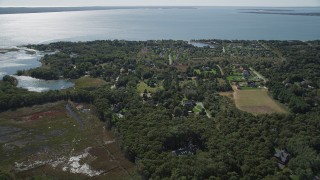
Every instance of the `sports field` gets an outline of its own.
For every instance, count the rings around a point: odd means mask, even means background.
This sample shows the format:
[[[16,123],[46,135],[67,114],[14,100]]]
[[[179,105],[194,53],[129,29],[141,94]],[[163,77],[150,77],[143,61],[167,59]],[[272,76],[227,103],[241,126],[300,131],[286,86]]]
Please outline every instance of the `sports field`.
[[[233,94],[236,106],[241,110],[257,115],[258,114],[282,113],[287,113],[285,107],[281,104],[272,99],[268,94],[268,90],[266,89],[245,90],[239,90],[234,87],[233,86],[234,92]]]

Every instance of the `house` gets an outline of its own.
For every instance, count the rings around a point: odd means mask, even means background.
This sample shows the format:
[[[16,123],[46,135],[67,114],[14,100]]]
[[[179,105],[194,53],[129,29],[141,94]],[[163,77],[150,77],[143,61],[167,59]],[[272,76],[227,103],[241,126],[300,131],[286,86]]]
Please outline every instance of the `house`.
[[[84,113],[88,113],[92,110],[90,109],[83,109],[82,112]]]
[[[178,80],[183,80],[185,78],[183,76],[179,74],[178,76],[177,74]]]
[[[211,69],[211,68],[207,66],[203,66],[202,69],[204,71],[210,71]]]
[[[290,158],[290,154],[285,150],[279,150],[277,149],[275,154],[274,155],[275,159],[276,157],[278,161],[278,165],[281,169],[285,167],[284,166],[288,163]]]
[[[250,72],[247,70],[243,70],[243,77],[246,79],[248,79],[250,75]]]
[[[116,114],[118,118],[123,118],[125,116],[123,114],[119,113]]]
[[[188,143],[188,147],[177,149],[179,150],[172,151],[172,154],[175,156],[189,155],[193,155],[197,153],[196,152],[198,148],[195,144],[194,146],[191,141]]]
[[[83,105],[77,105],[76,108],[78,111],[82,110],[84,108]]]
[[[114,113],[118,113],[121,109],[121,107],[120,103],[119,103],[112,105],[112,110]]]
[[[191,149],[187,148],[180,148],[180,149],[173,151],[172,152],[173,155],[175,156],[190,155],[194,155],[194,153]]]
[[[192,107],[196,106],[196,104],[194,100],[187,100],[189,101],[185,101],[184,104],[185,107]]]
[[[247,85],[250,87],[256,87],[256,83],[254,82],[247,82]]]

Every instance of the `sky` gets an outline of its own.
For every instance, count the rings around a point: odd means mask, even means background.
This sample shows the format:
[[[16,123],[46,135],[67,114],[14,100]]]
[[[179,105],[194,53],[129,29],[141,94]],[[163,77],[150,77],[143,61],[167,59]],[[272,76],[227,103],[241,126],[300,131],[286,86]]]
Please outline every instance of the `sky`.
[[[311,6],[315,6],[320,7],[320,0],[0,0],[0,7],[11,6],[256,6],[279,7],[286,7],[305,6],[303,7]]]

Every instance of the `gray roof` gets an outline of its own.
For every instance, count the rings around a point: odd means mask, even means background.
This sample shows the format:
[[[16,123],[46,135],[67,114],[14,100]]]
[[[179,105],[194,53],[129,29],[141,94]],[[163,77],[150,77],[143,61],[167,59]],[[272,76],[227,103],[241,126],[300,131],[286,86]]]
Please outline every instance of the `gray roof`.
[[[284,164],[288,162],[290,156],[289,152],[288,154],[285,150],[276,150],[276,154],[275,152],[274,156],[279,159],[280,162]]]

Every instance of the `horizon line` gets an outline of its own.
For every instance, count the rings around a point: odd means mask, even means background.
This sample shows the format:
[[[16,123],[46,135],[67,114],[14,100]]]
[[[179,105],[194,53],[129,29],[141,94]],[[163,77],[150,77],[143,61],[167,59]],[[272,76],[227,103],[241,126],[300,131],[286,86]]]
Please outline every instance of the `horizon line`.
[[[52,8],[73,7],[80,7],[78,8],[85,7],[261,7],[265,8],[269,7],[276,8],[320,8],[320,6],[253,6],[249,5],[233,6],[223,5],[225,6],[219,5],[212,5],[208,6],[202,5],[203,6],[195,5],[133,5],[100,5],[96,5],[92,6],[1,6],[0,8],[17,8],[15,7],[22,8]]]

